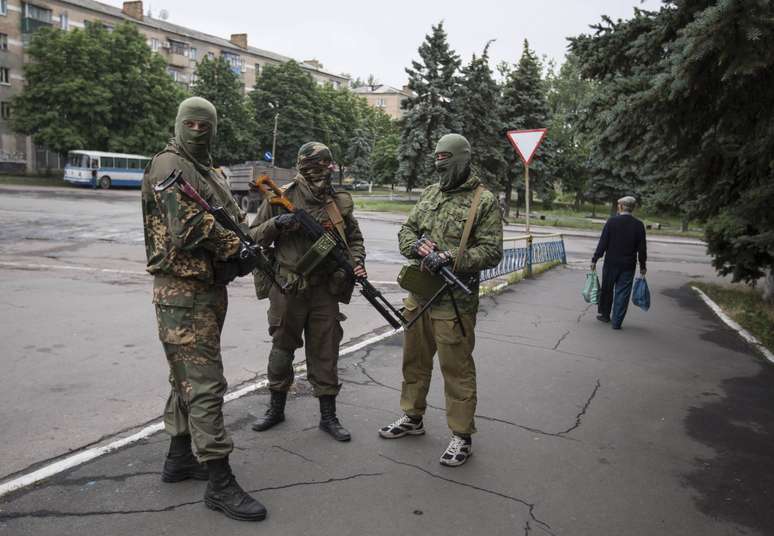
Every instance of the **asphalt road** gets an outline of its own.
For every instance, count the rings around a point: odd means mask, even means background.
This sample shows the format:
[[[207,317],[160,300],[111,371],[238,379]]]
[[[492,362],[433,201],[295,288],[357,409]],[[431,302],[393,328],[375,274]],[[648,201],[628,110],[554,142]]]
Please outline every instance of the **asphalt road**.
[[[166,366],[156,334],[155,318],[150,298],[150,277],[146,274],[139,194],[136,190],[95,191],[87,189],[6,187],[0,187],[0,335],[3,350],[4,374],[0,376],[0,422],[4,423],[5,439],[0,445],[0,479],[81,447],[129,431],[159,416],[166,395]],[[256,302],[249,277],[230,285],[230,308],[223,336],[223,353],[227,379],[232,387],[264,374],[269,345],[266,323],[266,302]],[[396,234],[402,215],[362,214],[361,223],[366,237],[369,276],[396,305],[402,295],[393,283],[402,261],[397,251]],[[702,247],[660,244],[651,244],[652,269],[694,276],[713,275]],[[385,326],[380,316],[357,294],[352,303],[343,309],[346,316],[344,344],[364,338]],[[568,260],[582,263],[594,246],[593,239],[572,236],[566,240]],[[521,234],[517,227],[505,235]]]
[[[647,313],[632,309],[621,332],[595,320],[592,310],[577,295],[585,270],[573,266],[554,270],[483,301],[477,328],[478,409],[473,458],[458,469],[440,467],[437,460],[447,441],[442,383],[436,373],[430,392],[425,435],[389,441],[377,438],[376,428],[398,417],[401,335],[347,356],[340,364],[344,387],[339,398],[339,415],[354,435],[351,444],[336,443],[316,428],[317,408],[308,383],[299,378],[288,404],[286,422],[260,435],[249,430],[250,421],[264,410],[269,398],[265,390],[225,405],[226,422],[238,448],[230,458],[240,482],[267,505],[269,517],[260,524],[238,523],[206,509],[202,503],[203,483],[162,484],[157,473],[169,439],[162,434],[0,499],[0,533],[17,536],[176,534],[315,534],[320,536],[417,534],[438,535],[566,535],[689,536],[766,535],[774,533],[771,499],[774,488],[774,448],[773,373],[736,334],[721,324],[685,284],[691,280],[678,272],[652,270],[653,308]]]

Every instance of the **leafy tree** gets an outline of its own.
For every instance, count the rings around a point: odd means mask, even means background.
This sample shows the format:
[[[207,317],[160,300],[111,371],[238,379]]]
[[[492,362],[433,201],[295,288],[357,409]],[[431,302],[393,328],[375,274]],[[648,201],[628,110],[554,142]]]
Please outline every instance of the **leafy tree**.
[[[325,130],[321,128],[319,120],[321,115],[319,89],[312,77],[293,60],[277,65],[266,65],[253,90],[249,95],[254,110],[257,129],[257,138],[261,153],[272,148],[275,114],[279,114],[278,119],[278,130],[275,159],[276,164],[281,167],[294,167],[299,147],[304,143],[315,140],[324,141]]]
[[[420,61],[412,61],[412,68],[405,69],[409,77],[408,87],[416,94],[403,101],[402,106],[405,111],[402,121],[401,139],[398,154],[399,165],[398,177],[409,191],[419,184],[430,182],[434,170],[432,154],[438,139],[449,132],[459,132],[462,126],[461,119],[454,107],[454,98],[458,91],[458,73],[461,62],[458,55],[450,49],[442,22],[432,28],[431,34],[426,36],[419,48]]]
[[[245,161],[254,158],[256,153],[255,134],[257,130],[253,110],[248,108],[248,100],[243,96],[240,81],[226,60],[221,57],[214,60],[205,57],[196,67],[196,82],[193,88],[193,94],[205,98],[214,104],[218,112],[218,131],[215,145],[212,152],[216,163],[226,165]]]
[[[356,179],[367,181],[371,181],[371,155],[373,148],[373,137],[370,131],[359,127],[349,145],[349,151],[347,157],[350,163],[350,173]]]
[[[548,130],[555,145],[555,150],[552,156],[554,170],[561,183],[563,191],[574,193],[576,205],[579,209],[589,185],[588,179],[592,155],[590,148],[591,139],[580,129],[580,124],[598,83],[582,78],[577,57],[572,54],[568,54],[558,73],[552,71],[547,75],[548,91],[547,99],[550,115]]]
[[[631,20],[614,22],[605,18],[593,35],[582,35],[572,41],[572,48],[579,57],[584,75],[601,81],[606,101],[607,127],[599,130],[609,161],[637,167],[654,190],[662,186],[673,196],[672,205],[687,208],[694,217],[708,220],[706,236],[714,265],[721,274],[730,274],[735,281],[754,282],[774,268],[774,164],[774,124],[771,120],[774,94],[764,89],[774,83],[774,4],[741,0],[670,0],[657,12],[636,11]]]
[[[21,94],[14,98],[12,126],[17,132],[31,135],[35,143],[61,153],[74,149],[87,149],[152,154],[160,149],[171,134],[177,106],[185,95],[184,90],[168,76],[164,60],[152,52],[134,25],[124,22],[110,32],[100,25],[91,25],[84,30],[77,29],[70,32],[47,28],[37,30],[26,52],[32,60],[24,66],[26,85]]]
[[[505,160],[500,146],[501,132],[500,118],[498,113],[500,101],[500,88],[494,79],[489,63],[488,50],[491,40],[485,47],[480,57],[473,56],[470,63],[463,68],[458,100],[461,119],[463,124],[462,133],[471,142],[472,156],[472,167],[482,181],[493,187],[499,187],[505,166]]]
[[[400,143],[400,132],[394,131],[383,136],[377,138],[371,155],[371,168],[373,175],[374,181],[379,184],[389,184],[394,188],[397,179],[398,167],[398,151]]]
[[[504,81],[501,112],[501,124],[505,125],[505,130],[519,130],[545,128],[548,124],[548,107],[546,99],[546,87],[541,75],[542,67],[538,58],[525,38],[522,55],[519,62]],[[537,190],[545,200],[553,197],[553,184],[548,176],[546,157],[550,152],[550,143],[545,140],[537,152],[530,168],[531,196]],[[500,140],[500,147],[506,162],[505,182],[504,187],[506,199],[511,199],[513,188],[523,189],[524,166],[508,141],[502,136]],[[506,204],[506,216],[510,209]]]

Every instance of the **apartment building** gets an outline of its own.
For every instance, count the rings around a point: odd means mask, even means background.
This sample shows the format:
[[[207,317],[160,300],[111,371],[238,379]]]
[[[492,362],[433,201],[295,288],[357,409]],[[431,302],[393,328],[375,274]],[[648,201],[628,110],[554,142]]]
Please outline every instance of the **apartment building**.
[[[66,30],[84,28],[89,24],[100,23],[109,29],[123,22],[132,22],[146,38],[150,48],[165,59],[169,75],[180,84],[189,86],[195,82],[196,63],[205,57],[213,58],[222,57],[228,61],[234,73],[240,77],[245,92],[249,92],[265,66],[287,62],[292,58],[248,45],[248,34],[242,33],[232,34],[229,39],[222,38],[177,25],[145,13],[143,1],[126,1],[121,8],[90,0],[36,0],[29,2],[17,0],[0,0],[0,168],[28,170],[62,167],[59,157],[33,145],[30,138],[12,133],[8,122],[11,112],[11,97],[21,91],[24,83],[23,66],[25,59],[24,49],[32,34],[41,27],[54,27]],[[319,84],[331,84],[335,87],[349,87],[349,77],[328,72],[318,60],[298,62]]]
[[[393,119],[400,119],[404,113],[401,107],[401,102],[405,99],[412,96],[412,92],[405,85],[403,89],[397,89],[391,86],[386,85],[370,86],[366,85],[361,87],[355,88],[352,91],[358,95],[365,98],[370,106],[381,109]]]

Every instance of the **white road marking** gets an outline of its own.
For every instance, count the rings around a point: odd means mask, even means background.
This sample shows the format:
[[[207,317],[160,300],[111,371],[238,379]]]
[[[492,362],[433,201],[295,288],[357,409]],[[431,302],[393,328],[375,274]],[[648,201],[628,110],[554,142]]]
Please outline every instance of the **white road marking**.
[[[0,267],[5,267],[23,269],[37,269],[44,270],[48,269],[93,272],[110,273],[129,275],[151,275],[144,271],[135,271],[115,269],[97,268],[85,266],[71,265],[56,265],[48,264],[22,263],[6,261],[0,261]],[[398,285],[397,281],[369,281],[375,285]]]
[[[76,271],[111,273],[127,275],[151,275],[144,271],[135,271],[115,269],[97,268],[85,266],[67,265],[58,265],[27,263],[21,263],[5,261],[0,261],[0,267],[6,267],[24,269],[42,269],[40,270],[52,269]]]
[[[146,438],[163,430],[164,426],[163,419],[143,428],[137,432],[103,446],[95,447],[79,452],[47,465],[9,481],[0,484],[0,497],[13,491],[21,489],[105,455]],[[252,393],[267,386],[269,380],[263,379],[247,385],[225,395],[224,402],[230,402]],[[401,330],[383,333],[342,349],[339,356],[347,355],[388,338]],[[306,364],[302,362],[294,367],[296,375],[306,372]]]
[[[36,483],[137,442],[163,430],[165,425],[162,420],[154,423],[129,436],[117,440],[103,446],[95,447],[79,452],[47,465],[9,481],[0,484],[0,497]],[[403,331],[402,327],[397,330],[388,331],[341,349],[340,356],[344,356],[350,354],[386,339]],[[0,266],[29,267],[99,271],[134,274],[146,273],[104,269],[96,269],[87,267],[12,263],[0,261]],[[263,379],[224,395],[224,402],[230,402],[245,396],[267,386],[269,380]],[[306,364],[303,362],[293,367],[297,375],[306,371]],[[496,285],[495,290],[499,290],[506,287],[507,283]],[[393,283],[380,281],[371,283],[381,284]]]
[[[721,307],[710,298],[699,288],[692,286],[691,288],[698,293],[702,299],[724,323],[728,325],[732,329],[739,333],[740,336],[762,353],[765,358],[774,365],[774,354],[770,351],[754,336],[732,319],[723,311]]]

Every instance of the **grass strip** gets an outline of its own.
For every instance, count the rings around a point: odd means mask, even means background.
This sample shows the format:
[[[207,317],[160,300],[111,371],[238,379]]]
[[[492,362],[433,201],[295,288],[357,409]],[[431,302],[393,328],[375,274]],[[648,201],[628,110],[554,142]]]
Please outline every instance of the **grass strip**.
[[[757,338],[767,348],[774,353],[774,305],[763,301],[760,291],[748,287],[723,285],[701,282],[693,283],[693,285],[700,289],[721,307],[726,314]]]

